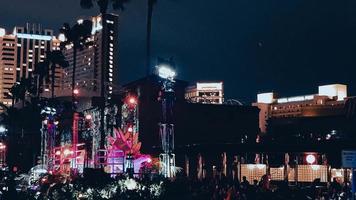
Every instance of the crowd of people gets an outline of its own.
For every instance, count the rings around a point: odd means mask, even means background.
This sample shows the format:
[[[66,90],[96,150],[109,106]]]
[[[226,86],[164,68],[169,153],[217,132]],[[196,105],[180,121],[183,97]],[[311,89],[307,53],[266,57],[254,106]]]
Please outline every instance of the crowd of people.
[[[337,179],[333,179],[329,184],[321,183],[319,178],[310,184],[304,185],[299,184],[292,185],[286,181],[271,182],[268,175],[262,176],[260,180],[254,180],[251,182],[244,176],[241,181],[231,179],[224,176],[219,176],[201,179],[193,178],[189,178],[182,175],[176,177],[174,180],[164,179],[158,176],[154,177],[136,178],[137,182],[147,186],[153,183],[163,182],[162,192],[160,196],[157,196],[153,199],[181,200],[235,200],[284,199],[292,200],[296,199],[319,200],[352,200],[351,187],[349,182],[339,183]],[[29,199],[29,195],[33,199],[68,199],[68,196],[73,196],[71,191],[63,192],[68,185],[80,186],[89,185],[94,188],[99,187],[105,182],[109,183],[115,180],[121,179],[125,179],[125,176],[113,178],[108,177],[91,175],[93,177],[83,177],[78,179],[74,179],[66,183],[57,184],[58,190],[65,195],[59,197],[57,191],[57,198],[49,198],[47,197],[54,196],[48,188],[52,183],[40,185],[40,190],[32,194],[40,194],[36,198],[30,193],[28,189],[15,192],[16,185],[10,175],[5,181],[6,185],[2,186],[7,190],[1,192],[0,199],[8,199],[7,197],[18,199]],[[152,199],[149,195],[142,195],[146,193],[136,194],[136,190],[125,192],[125,199]],[[41,198],[41,196],[48,196],[45,198]],[[123,199],[121,195],[119,199]]]
[[[264,175],[259,181],[254,179],[251,184],[246,177],[242,177],[242,181],[240,182],[236,180],[230,180],[225,177],[199,180],[195,179],[178,178],[167,186],[166,199],[187,199],[191,200],[196,199],[219,200],[236,200],[281,199],[286,199],[291,200],[295,199],[320,200],[352,200],[350,182],[340,183],[335,179],[328,185],[322,184],[318,178],[312,183],[306,186],[298,185],[291,186],[286,182],[271,182],[268,176]]]

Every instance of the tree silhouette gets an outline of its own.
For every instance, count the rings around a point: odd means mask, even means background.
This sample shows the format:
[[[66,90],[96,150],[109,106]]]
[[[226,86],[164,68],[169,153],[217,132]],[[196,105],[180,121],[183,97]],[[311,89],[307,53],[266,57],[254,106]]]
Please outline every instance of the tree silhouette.
[[[116,10],[124,10],[124,4],[130,1],[131,0],[80,0],[80,4],[82,8],[87,9],[91,9],[94,5],[95,2],[99,8],[99,10],[102,15],[107,13],[107,12],[109,5],[110,4],[111,4],[113,9]]]
[[[71,45],[73,49],[73,62],[71,90],[72,94],[72,101],[74,104],[74,94],[75,84],[76,66],[77,50],[80,49],[80,50],[84,48],[84,46],[90,45],[92,44],[88,39],[91,35],[92,25],[92,21],[88,20],[83,20],[83,21],[79,23],[74,24],[72,28],[68,23],[64,23],[60,31],[65,37],[65,41],[61,42],[60,46],[61,46],[62,50],[66,45]]]
[[[51,96],[52,100],[54,98],[55,86],[55,72],[56,66],[62,67],[64,68],[68,67],[68,62],[67,62],[65,57],[62,52],[63,51],[57,50],[55,50],[51,51],[47,51],[46,56],[46,58],[47,62],[44,62],[51,65],[46,68],[51,70]]]
[[[45,79],[47,79],[46,82],[50,81],[49,80],[49,65],[48,60],[45,60],[45,61],[37,63],[35,67],[34,74],[35,75],[37,76],[37,97],[39,97],[41,92],[43,92],[43,83]]]

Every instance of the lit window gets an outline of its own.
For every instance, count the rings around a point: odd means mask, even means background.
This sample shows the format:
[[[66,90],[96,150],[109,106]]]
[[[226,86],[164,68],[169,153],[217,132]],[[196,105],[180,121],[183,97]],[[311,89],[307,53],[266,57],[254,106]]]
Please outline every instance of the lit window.
[[[112,43],[108,44],[111,46],[109,47],[113,47],[113,44]]]
[[[109,59],[113,59],[113,56],[109,56]]]

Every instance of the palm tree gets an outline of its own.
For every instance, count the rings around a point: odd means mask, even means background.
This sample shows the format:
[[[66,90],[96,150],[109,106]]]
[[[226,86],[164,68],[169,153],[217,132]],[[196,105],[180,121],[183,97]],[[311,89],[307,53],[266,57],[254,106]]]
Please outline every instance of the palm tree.
[[[95,2],[98,6],[101,14],[106,14],[109,6],[109,3],[111,3],[113,9],[118,10],[124,10],[124,4],[130,1],[131,0],[80,0],[80,4],[82,8],[87,9],[91,9],[94,5]]]
[[[51,96],[52,100],[54,98],[55,82],[55,70],[57,65],[60,67],[66,68],[69,65],[65,57],[62,52],[63,51],[58,50],[55,50],[51,51],[47,51],[46,56],[47,63],[46,61],[45,63],[51,64],[50,68],[49,66],[46,68],[50,69],[51,73]]]
[[[89,45],[92,43],[88,42],[88,37],[89,39],[91,35],[92,25],[92,21],[88,20],[83,20],[82,22],[78,23],[77,23],[72,27],[67,23],[66,22],[60,30],[60,32],[65,35],[66,40],[62,42],[61,43],[61,47],[63,48],[67,45],[72,45],[73,49],[73,62],[71,90],[72,90],[72,102],[74,106],[74,100],[75,96],[74,92],[75,88],[76,63],[77,51],[79,49],[83,49],[84,46]]]
[[[47,59],[45,61],[37,63],[35,67],[34,74],[35,75],[37,76],[37,98],[39,98],[41,91],[42,93],[43,88],[42,88],[44,80],[45,78],[47,83],[49,80],[49,63]]]
[[[24,107],[26,98],[26,94],[32,94],[36,93],[36,90],[31,77],[27,78],[24,78],[24,76],[18,84],[17,82],[10,88],[10,92],[12,96],[12,105],[14,105],[15,101],[20,100],[22,101],[22,107]]]
[[[152,24],[153,7],[157,2],[157,0],[147,0],[148,5],[147,6],[147,12],[146,31],[146,74],[147,76],[150,75],[151,69],[151,42]]]

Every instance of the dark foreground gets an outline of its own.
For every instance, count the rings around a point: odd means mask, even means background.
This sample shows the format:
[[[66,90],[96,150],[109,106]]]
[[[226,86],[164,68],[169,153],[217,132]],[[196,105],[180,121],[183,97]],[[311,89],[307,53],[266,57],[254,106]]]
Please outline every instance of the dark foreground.
[[[103,174],[98,176],[79,177],[71,178],[60,176],[45,175],[37,181],[30,184],[12,174],[3,175],[1,178],[1,190],[0,199],[17,200],[53,200],[101,200],[108,199],[112,200],[117,199],[155,199],[159,200],[163,199],[172,200],[198,200],[202,199],[221,200],[270,199],[315,199],[326,200],[330,199],[334,200],[351,199],[350,183],[340,184],[335,181],[327,185],[323,185],[317,180],[307,186],[289,186],[285,182],[271,183],[266,175],[259,181],[255,180],[252,184],[245,180],[241,182],[230,180],[224,177],[199,180],[195,179],[189,179],[179,175],[174,181],[162,179],[164,178],[148,176],[140,178],[130,179],[124,176],[120,176],[113,178]]]

